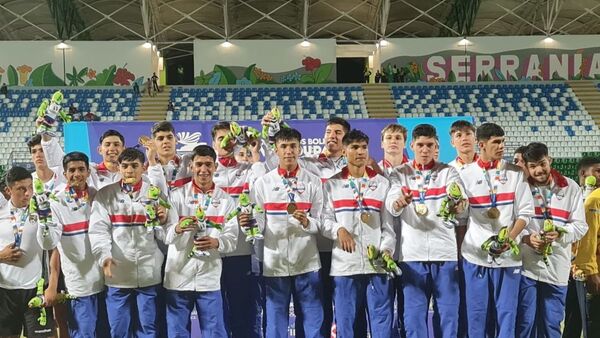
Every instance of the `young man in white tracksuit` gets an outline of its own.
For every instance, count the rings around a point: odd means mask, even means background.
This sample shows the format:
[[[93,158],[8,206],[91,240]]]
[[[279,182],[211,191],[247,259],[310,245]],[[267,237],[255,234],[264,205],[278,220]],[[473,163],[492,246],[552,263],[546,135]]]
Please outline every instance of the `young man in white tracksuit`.
[[[121,175],[119,169],[118,158],[124,148],[124,138],[122,134],[115,130],[109,129],[103,133],[99,140],[99,144],[97,150],[103,159],[101,163],[96,163],[90,162],[90,176],[88,180],[88,184],[97,190],[107,185],[117,182],[121,180]],[[65,155],[57,137],[52,137],[47,134],[43,134],[41,143],[45,157],[49,167],[62,168],[62,159]]]
[[[64,175],[68,184],[56,195],[56,200],[50,200],[52,223],[45,232],[45,228],[42,224],[38,227],[37,236],[38,243],[45,250],[51,250],[57,247],[60,254],[61,266],[65,277],[66,291],[77,298],[67,303],[70,315],[68,323],[69,327],[69,335],[74,338],[84,337],[107,336],[109,331],[104,290],[104,278],[101,267],[97,263],[93,256],[88,233],[91,207],[96,191],[86,183],[90,173],[88,156],[79,152],[73,152],[66,155],[63,159]]]
[[[253,247],[251,242],[246,241],[246,237],[243,231],[239,231],[235,249],[222,255],[223,272],[221,276],[221,286],[224,302],[226,325],[232,338],[259,338],[263,335],[261,310],[263,302],[260,281],[261,268],[256,251],[261,251],[262,240],[256,240]],[[241,163],[236,160],[231,148],[221,146],[221,142],[230,130],[230,122],[219,122],[213,126],[211,133],[212,137],[212,144],[217,156],[216,170],[213,176],[213,180],[217,188],[230,195],[233,199],[237,208],[238,197],[242,193],[248,194],[251,181],[256,177],[252,169],[263,164],[254,165],[247,163]],[[238,285],[246,286],[242,288]]]
[[[358,335],[354,328],[358,316],[364,316],[364,306],[367,305],[371,326],[371,337],[382,337],[388,338],[392,336],[393,316],[393,283],[381,266],[372,265],[367,255],[367,246],[372,245],[382,253],[392,257],[395,249],[395,237],[392,218],[386,211],[384,205],[389,186],[388,180],[366,166],[368,159],[368,136],[357,130],[352,130],[343,137],[344,152],[349,164],[325,183],[324,228],[324,235],[334,241],[332,253],[331,272],[334,284],[334,297],[337,334],[341,337],[353,337]]]
[[[237,219],[228,220],[228,215],[235,210],[236,206],[232,198],[216,186],[212,179],[216,168],[216,152],[208,145],[199,145],[193,151],[191,158],[192,181],[173,191],[170,199],[171,207],[168,227],[165,242],[169,245],[166,264],[164,285],[166,289],[167,325],[169,337],[190,337],[190,316],[195,304],[202,337],[228,337],[225,325],[220,281],[222,266],[220,255],[234,250],[237,243],[239,229]],[[199,221],[196,214],[201,208],[207,222],[200,225],[193,223]],[[249,292],[247,285],[241,284],[237,286]]]
[[[387,177],[393,172],[394,168],[398,167],[408,162],[408,159],[404,153],[407,136],[407,129],[400,124],[392,123],[382,129],[381,134],[381,147],[384,152],[384,157],[378,164],[384,175]]]
[[[442,201],[447,195],[447,190],[451,184],[457,184],[462,191],[462,183],[456,170],[448,165],[435,162],[434,157],[437,136],[435,128],[428,124],[422,124],[415,127],[412,133],[411,147],[415,157],[413,161],[398,168],[391,175],[391,189],[386,201],[386,207],[391,214],[401,219],[401,231],[397,240],[398,244],[397,249],[402,271],[402,289],[404,296],[404,326],[407,337],[427,337],[427,315],[430,301],[434,300],[435,319],[439,321],[435,326],[440,332],[435,332],[441,337],[457,337],[458,312],[460,300],[458,268],[458,254],[455,228],[459,223],[444,222],[437,214],[441,209]],[[450,211],[457,215],[464,211],[464,204],[457,204]]]
[[[321,214],[323,206],[323,197],[322,186],[319,178],[298,165],[301,135],[297,130],[285,128],[275,134],[275,146],[279,161],[278,168],[257,179],[251,191],[254,202],[263,207],[266,213],[257,217],[258,225],[264,236],[264,249],[263,272],[266,291],[266,313],[267,319],[266,338],[286,337],[289,320],[289,304],[291,295],[296,301],[296,311],[302,315],[305,337],[323,337],[320,332],[323,319],[323,310],[321,298],[321,284],[319,276],[320,263],[316,240],[316,235],[321,228]]]
[[[144,159],[144,154],[133,148],[127,148],[121,154],[118,159],[122,180],[104,187],[97,192],[92,205],[92,213],[90,219],[89,235],[93,254],[103,269],[105,283],[108,287],[106,298],[108,316],[112,337],[136,336],[141,337],[157,337],[157,294],[161,281],[161,268],[164,258],[157,242],[165,239],[163,226],[167,221],[166,209],[161,206],[156,207],[158,219],[161,225],[149,228],[144,225],[147,219],[144,201],[151,185],[142,179]],[[135,334],[131,330],[132,323],[137,323]],[[133,302],[137,303],[137,311],[134,311]]]
[[[514,337],[521,268],[521,254],[514,249],[514,244],[519,242],[521,233],[534,215],[533,198],[528,184],[524,181],[523,174],[520,168],[503,160],[504,148],[504,130],[494,123],[485,123],[477,129],[476,136],[480,151],[479,158],[476,162],[468,165],[459,172],[469,201],[469,214],[468,229],[461,247],[463,259],[463,270],[465,277],[468,330],[469,337],[483,337],[486,333],[486,325],[489,321],[488,335],[503,338]],[[509,241],[498,241],[496,237],[505,226]],[[510,241],[514,242],[511,249]]]
[[[529,181],[535,204],[535,214],[525,231],[521,246],[523,263],[517,319],[516,337],[526,337],[537,336],[554,338],[561,337],[561,325],[564,315],[569,276],[571,268],[571,245],[583,237],[588,228],[585,218],[581,188],[572,180],[563,176],[557,171],[551,168],[552,159],[548,154],[548,148],[542,143],[535,142],[528,145],[522,153],[526,168],[529,172]],[[548,253],[546,263],[541,254],[550,246],[553,252]],[[544,230],[544,225],[553,225],[559,229]]]

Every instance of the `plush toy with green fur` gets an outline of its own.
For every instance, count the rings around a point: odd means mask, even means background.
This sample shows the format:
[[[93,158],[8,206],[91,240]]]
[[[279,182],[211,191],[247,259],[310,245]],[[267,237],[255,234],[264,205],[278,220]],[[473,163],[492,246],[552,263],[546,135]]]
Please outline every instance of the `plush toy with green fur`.
[[[283,115],[278,108],[274,107],[270,112],[271,118],[269,122],[265,125],[263,127],[261,135],[263,139],[267,140],[270,144],[274,144],[274,135],[282,129],[290,127],[283,120]]]
[[[250,215],[250,219],[247,225],[242,228],[246,236],[246,242],[250,242],[254,243],[255,239],[262,239],[264,238],[259,229],[256,220],[255,215],[259,213],[264,213],[264,210],[255,204],[251,202],[249,196],[245,193],[240,193],[238,200],[239,203],[237,208],[232,212],[228,215],[228,220],[238,216],[240,214],[246,214]]]
[[[230,151],[236,154],[243,148],[248,147],[252,142],[256,142],[260,136],[260,133],[254,128],[246,126],[241,126],[237,123],[232,121],[230,124],[230,131],[225,135],[220,144],[223,149]]]
[[[540,238],[545,242],[545,237],[547,233],[556,231],[559,235],[559,237],[568,232],[566,228],[557,226],[554,223],[551,219],[544,220],[543,229],[540,233]],[[549,267],[549,256],[553,253],[552,242],[548,243],[545,243],[541,251],[543,262]]]
[[[460,187],[456,182],[452,182],[447,189],[447,196],[442,200],[440,209],[437,215],[438,217],[442,218],[443,224],[447,226],[448,228],[452,228],[458,225],[458,222],[456,218],[456,213],[452,212],[464,199],[463,194]]]
[[[52,96],[50,101],[44,99],[41,104],[37,111],[37,116],[42,118],[42,122],[38,127],[36,131],[38,133],[46,133],[53,134],[58,124],[59,119],[65,123],[71,122],[71,117],[62,107],[63,95],[61,91],[56,91]]]
[[[36,296],[28,302],[28,307],[33,309],[34,308],[40,308],[40,314],[38,318],[38,322],[41,326],[45,326],[47,323],[47,315],[45,307],[46,307],[45,301],[44,290],[45,278],[40,278],[36,284]],[[64,292],[57,293],[56,302],[60,304],[65,303],[70,300],[76,299],[76,297]]]
[[[379,251],[376,246],[369,244],[367,247],[367,256],[371,265],[374,269],[381,268],[387,273],[390,278],[394,278],[396,276],[401,276],[402,272],[396,263],[390,255],[385,252]]]
[[[510,248],[510,251],[513,255],[518,256],[520,252],[519,247],[515,241],[509,237],[508,233],[509,233],[508,227],[505,226],[500,229],[497,235],[492,236],[482,243],[481,248],[484,251],[488,254],[488,262],[490,263],[494,262],[499,265],[501,262],[501,256],[506,252],[505,250],[507,246]]]
[[[145,226],[148,232],[152,232],[154,228],[160,226],[160,221],[157,214],[157,209],[159,205],[164,207],[169,210],[170,204],[165,200],[160,197],[161,193],[160,188],[152,184],[148,189],[146,198],[142,200],[144,207],[146,219]]]
[[[198,206],[195,213],[195,217],[184,219],[180,224],[180,228],[184,229],[190,227],[195,227],[196,231],[194,234],[194,240],[198,240],[202,237],[206,236],[206,232],[208,228],[214,228],[222,232],[222,226],[219,224],[208,220],[204,211],[201,206]],[[195,257],[199,257],[210,256],[209,251],[199,250],[193,245],[192,247],[192,251],[188,254],[188,258]]]
[[[29,212],[36,215],[38,220],[39,224],[44,227],[44,235],[47,235],[48,231],[48,227],[52,222],[52,217],[50,205],[50,200],[56,200],[56,197],[50,192],[45,190],[44,183],[38,178],[33,179],[33,195],[30,200],[29,207]]]

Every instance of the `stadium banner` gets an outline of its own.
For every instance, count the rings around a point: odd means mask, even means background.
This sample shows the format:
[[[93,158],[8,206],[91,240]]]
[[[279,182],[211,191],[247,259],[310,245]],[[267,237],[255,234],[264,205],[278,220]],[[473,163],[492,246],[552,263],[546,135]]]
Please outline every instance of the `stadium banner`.
[[[99,139],[106,130],[113,129],[119,131],[124,135],[126,147],[136,146],[139,136],[148,135],[154,122],[73,122],[64,125],[65,152],[80,151],[86,153],[92,161],[99,163],[102,159],[98,153]],[[383,152],[381,148],[381,131],[386,125],[396,122],[408,128],[407,150],[409,158],[413,157],[410,145],[412,129],[417,125],[423,123],[429,123],[436,127],[440,143],[440,161],[448,162],[454,159],[455,154],[451,146],[449,133],[451,124],[458,120],[466,120],[473,122],[473,117],[429,117],[425,118],[371,119],[361,119],[349,120],[353,128],[361,130],[367,134],[370,138],[369,150],[371,157],[378,161],[383,158]],[[177,150],[182,153],[190,151],[199,144],[211,144],[211,127],[218,121],[172,121],[177,134]],[[325,146],[324,133],[327,121],[321,120],[289,120],[289,124],[300,131],[303,137],[301,142],[303,153],[309,156],[319,154]],[[260,121],[239,121],[240,124],[260,128]]]
[[[600,45],[596,36],[557,36],[551,37],[533,36],[500,37],[438,38],[408,39],[388,39],[386,45],[379,48],[380,54],[381,68],[388,82],[485,82],[489,81],[586,80],[600,80]]]

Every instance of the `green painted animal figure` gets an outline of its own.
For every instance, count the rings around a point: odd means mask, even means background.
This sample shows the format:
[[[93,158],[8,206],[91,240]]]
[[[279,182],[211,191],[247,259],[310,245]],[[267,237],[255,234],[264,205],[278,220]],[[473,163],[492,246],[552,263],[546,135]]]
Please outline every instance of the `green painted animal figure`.
[[[464,199],[461,188],[456,182],[452,182],[447,189],[447,196],[441,201],[441,206],[437,215],[438,217],[442,218],[443,224],[447,226],[448,228],[452,228],[458,225],[458,222],[456,218],[456,213],[452,212]]]
[[[545,234],[555,231],[559,233],[559,237],[568,232],[566,228],[560,227],[555,225],[551,219],[545,219],[543,225],[543,229],[540,233],[541,239],[545,241]],[[548,243],[545,243],[541,251],[543,262],[549,267],[549,256],[553,253],[552,242]]]
[[[389,277],[393,278],[402,274],[401,270],[391,256],[385,252],[379,251],[376,246],[369,244],[367,247],[367,256],[371,265],[374,269],[381,268],[387,273]]]
[[[246,242],[250,242],[254,243],[255,239],[262,239],[264,238],[259,229],[256,220],[255,215],[258,213],[264,213],[264,210],[255,204],[251,202],[249,196],[245,193],[240,193],[238,200],[238,207],[232,212],[228,216],[228,220],[238,216],[240,214],[246,214],[250,215],[250,219],[247,225],[242,227],[246,236]]]
[[[57,91],[53,93],[50,101],[44,99],[41,104],[37,111],[37,116],[42,119],[42,121],[35,132],[39,133],[48,133],[53,134],[53,132],[56,128],[58,124],[58,119],[65,123],[71,122],[71,117],[62,107],[63,95],[61,91]]]
[[[36,215],[40,225],[43,225],[44,229],[44,235],[47,235],[48,230],[48,226],[52,223],[52,217],[50,205],[50,200],[56,200],[56,197],[50,192],[45,190],[44,183],[38,178],[33,179],[33,195],[30,200],[29,207],[29,212]]]
[[[515,241],[509,237],[508,232],[509,234],[508,227],[505,226],[500,229],[497,235],[492,236],[482,243],[481,248],[483,251],[487,252],[488,256],[488,262],[490,263],[494,262],[499,265],[501,262],[501,256],[504,254],[506,246],[509,246],[511,253],[516,256],[520,255],[520,251],[519,247]]]
[[[160,197],[161,193],[160,188],[152,184],[148,189],[146,198],[142,200],[144,207],[146,219],[145,226],[148,232],[152,232],[154,228],[160,226],[160,222],[159,218],[157,214],[157,208],[159,205],[169,209],[171,205],[165,200]]]
[[[232,121],[230,124],[230,130],[224,137],[220,144],[222,148],[231,151],[235,154],[239,152],[243,148],[249,146],[252,142],[257,140],[260,136],[260,133],[254,128],[245,126],[241,126],[237,123]]]

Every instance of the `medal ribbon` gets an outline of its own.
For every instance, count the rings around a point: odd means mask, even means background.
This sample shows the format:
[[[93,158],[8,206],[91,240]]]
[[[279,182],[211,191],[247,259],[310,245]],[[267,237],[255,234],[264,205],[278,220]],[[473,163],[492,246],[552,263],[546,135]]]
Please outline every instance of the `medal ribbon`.
[[[13,231],[15,247],[20,247],[22,240],[23,231],[24,227],[26,221],[29,216],[28,208],[25,208],[21,213],[19,222],[17,222],[17,218],[16,214],[19,209],[11,209],[11,221],[13,224]]]
[[[364,177],[357,179],[353,177],[349,178],[349,184],[353,191],[354,197],[354,198],[358,203],[359,209],[361,213],[364,212],[365,208],[364,203],[364,192],[366,191],[367,187],[368,179]],[[358,186],[356,182],[356,181],[358,180]]]
[[[198,197],[205,196],[203,205],[200,206],[205,213],[208,208],[212,200],[212,191],[210,191],[205,194],[200,194],[196,192],[193,193],[193,197],[195,201],[197,201],[198,204],[201,204],[200,198]]]
[[[495,208],[497,204],[497,198],[496,200],[497,195],[498,183],[500,180],[500,169],[502,162],[500,159],[496,167],[494,180],[493,185],[490,178],[488,174],[488,170],[484,168],[483,169],[483,174],[487,183],[489,190],[491,202],[491,208]]]
[[[290,203],[295,203],[295,194],[297,183],[297,178],[294,177],[286,178],[284,176],[280,176],[282,177],[282,182],[286,189]]]
[[[415,172],[417,176],[416,179],[418,183],[419,199],[419,203],[421,204],[425,204],[425,197],[430,183],[432,170],[428,170],[430,171],[425,176],[422,171],[415,167]]]
[[[532,193],[534,197],[538,202],[542,212],[542,214],[545,220],[547,220],[551,219],[551,214],[550,210],[551,206],[551,199],[554,193],[552,188],[551,187],[547,190],[545,198],[544,197],[541,192],[538,186],[533,188]]]
[[[86,206],[88,200],[88,196],[87,191],[84,191],[84,193],[81,200],[79,198],[77,194],[77,193],[73,187],[68,187],[67,191],[67,195],[65,199],[66,204],[73,202],[75,203],[75,206],[71,208],[73,212],[74,211],[78,210],[83,207]]]

